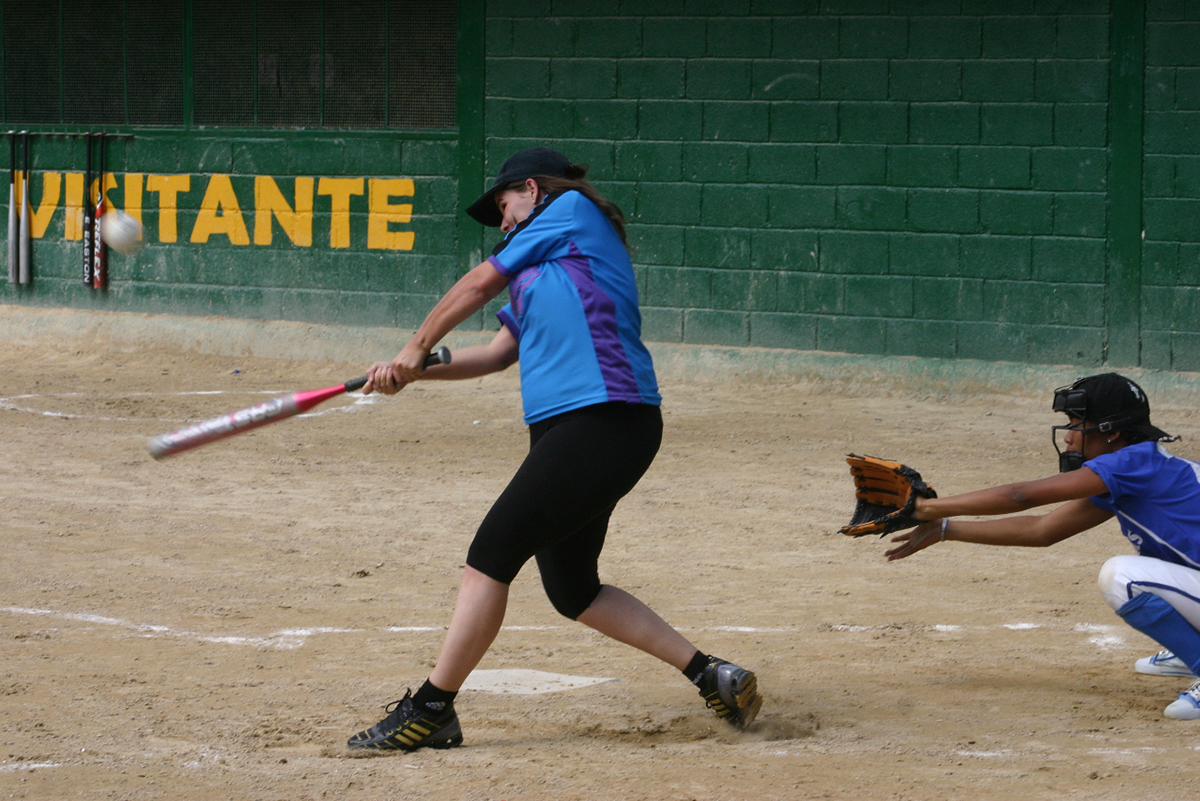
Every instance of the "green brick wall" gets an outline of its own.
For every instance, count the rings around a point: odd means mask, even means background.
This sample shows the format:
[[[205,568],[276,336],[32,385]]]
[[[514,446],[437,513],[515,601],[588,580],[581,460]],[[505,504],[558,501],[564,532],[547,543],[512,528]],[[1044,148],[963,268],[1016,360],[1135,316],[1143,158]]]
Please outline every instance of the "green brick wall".
[[[366,199],[355,198],[351,248],[329,248],[329,198],[316,199],[313,247],[291,247],[277,229],[272,247],[205,244],[176,243],[154,244],[156,219],[147,214],[150,248],[135,261],[115,256],[109,293],[87,291],[76,281],[79,242],[64,242],[61,218],[36,245],[37,281],[33,287],[0,286],[0,302],[412,327],[451,281],[497,241],[458,213],[513,150],[547,143],[592,166],[591,177],[627,214],[648,339],[659,341],[1096,366],[1106,364],[1200,370],[1200,162],[1200,3],[1190,0],[608,0],[493,0],[461,4],[459,132],[440,136],[298,132],[142,131],[112,152],[112,172],[230,174],[241,198],[258,174],[274,176],[286,196],[296,175],[412,178],[414,250],[388,253],[365,248]],[[37,146],[34,171],[82,169],[80,145],[64,140]],[[179,216],[193,215],[203,191],[194,191]],[[495,328],[487,312],[469,327]]]
[[[1154,2],[1147,6],[1145,61],[1144,236],[1142,247],[1143,289],[1141,298],[1142,362],[1149,367],[1190,371],[1200,370],[1200,5],[1194,2]]]
[[[626,210],[640,280],[647,335],[662,341],[1096,365],[1103,362],[1109,329],[1103,300],[1106,281],[1110,14],[1108,2],[1024,0],[790,2],[761,0],[598,3],[513,0],[488,3],[486,117],[488,174],[517,148],[546,141],[590,165],[597,184]]]

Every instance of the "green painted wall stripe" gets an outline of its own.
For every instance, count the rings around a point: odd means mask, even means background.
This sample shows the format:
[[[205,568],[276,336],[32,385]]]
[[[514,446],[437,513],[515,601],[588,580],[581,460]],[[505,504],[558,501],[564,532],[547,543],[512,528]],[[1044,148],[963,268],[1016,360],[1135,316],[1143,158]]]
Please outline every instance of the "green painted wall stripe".
[[[63,32],[64,16],[63,2],[61,0],[57,3],[58,21],[57,40],[59,99],[59,111],[60,119],[62,119],[65,108],[65,92],[62,91],[65,84],[65,71],[64,36]]]
[[[194,124],[194,95],[193,91],[194,69],[193,12],[193,0],[183,0],[182,15],[182,60],[183,82],[181,94],[182,104],[183,128],[190,129]]]
[[[123,91],[123,123],[128,125],[130,121],[128,59],[128,43],[129,39],[128,24],[127,0],[121,0],[121,56],[121,76]]]
[[[0,3],[0,87],[4,87],[6,78],[5,69],[7,42],[5,35],[3,3]],[[7,107],[7,92],[0,90],[0,114],[2,114],[4,119],[8,120]]]
[[[480,226],[463,213],[479,194],[484,183],[485,32],[484,17],[484,0],[458,0],[457,77],[458,171],[458,254],[465,269],[482,261],[483,233]]]
[[[1113,366],[1138,365],[1140,357],[1141,255],[1142,213],[1145,10],[1142,0],[1113,0],[1110,19],[1109,190],[1106,297],[1106,361]]]

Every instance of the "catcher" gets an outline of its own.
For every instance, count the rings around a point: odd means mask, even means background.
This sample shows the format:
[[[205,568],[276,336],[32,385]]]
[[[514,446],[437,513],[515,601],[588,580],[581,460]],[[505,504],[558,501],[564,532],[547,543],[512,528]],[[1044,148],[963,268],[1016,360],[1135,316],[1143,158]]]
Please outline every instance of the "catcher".
[[[1113,556],[1101,568],[1097,583],[1106,601],[1126,623],[1160,643],[1165,650],[1136,662],[1138,672],[1193,678],[1192,684],[1164,709],[1166,718],[1200,720],[1200,604],[1200,464],[1173,455],[1161,443],[1177,439],[1151,424],[1149,403],[1141,387],[1121,374],[1109,373],[1085,377],[1054,392],[1053,411],[1067,414],[1069,424],[1052,426],[1052,439],[1059,454],[1060,474],[939,499],[912,469],[880,460],[855,475],[860,505],[844,534],[882,533],[911,528],[891,539],[899,545],[885,552],[889,561],[901,559],[944,541],[1045,548],[1117,517],[1123,535],[1134,545],[1138,555]],[[966,515],[988,516],[1011,514],[1050,504],[1063,504],[1048,513],[981,521],[951,520]]]

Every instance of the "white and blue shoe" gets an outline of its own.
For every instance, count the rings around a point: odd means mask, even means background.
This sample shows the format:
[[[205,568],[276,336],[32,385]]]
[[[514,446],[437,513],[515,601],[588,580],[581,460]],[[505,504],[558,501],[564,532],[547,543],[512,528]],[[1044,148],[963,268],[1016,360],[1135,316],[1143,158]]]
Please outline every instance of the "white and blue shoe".
[[[1163,649],[1153,656],[1136,660],[1135,669],[1139,672],[1145,674],[1167,676],[1178,676],[1191,677],[1195,675],[1187,664],[1174,655],[1170,650]]]
[[[1167,718],[1183,720],[1195,720],[1200,719],[1200,680],[1196,680],[1185,692],[1181,693],[1176,700],[1166,707],[1164,714]]]

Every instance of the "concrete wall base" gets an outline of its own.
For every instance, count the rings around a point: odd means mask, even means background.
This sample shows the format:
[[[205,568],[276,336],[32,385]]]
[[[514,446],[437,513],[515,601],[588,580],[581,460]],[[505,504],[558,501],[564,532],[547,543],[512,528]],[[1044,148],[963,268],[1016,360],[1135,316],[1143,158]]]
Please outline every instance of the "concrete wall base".
[[[0,307],[0,342],[30,345],[60,343],[66,347],[102,348],[114,352],[130,352],[152,348],[217,355],[361,364],[394,356],[412,332],[389,328],[337,326],[289,322],[6,306]],[[858,394],[900,391],[942,395],[956,393],[1039,395],[1084,375],[1079,367],[905,357],[887,357],[776,349],[649,343],[659,373],[664,382],[673,379],[700,382],[738,380],[758,382],[821,382],[834,384],[839,392]],[[1142,384],[1154,402],[1176,404],[1200,403],[1200,374],[1132,369],[1118,370]],[[445,341],[452,349],[490,341],[491,332],[455,332]]]

